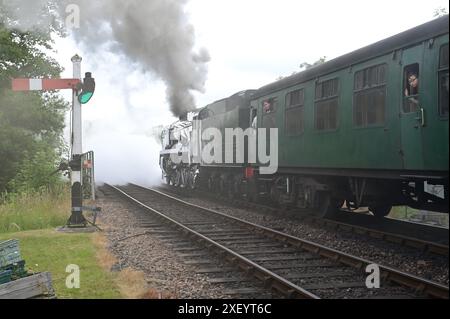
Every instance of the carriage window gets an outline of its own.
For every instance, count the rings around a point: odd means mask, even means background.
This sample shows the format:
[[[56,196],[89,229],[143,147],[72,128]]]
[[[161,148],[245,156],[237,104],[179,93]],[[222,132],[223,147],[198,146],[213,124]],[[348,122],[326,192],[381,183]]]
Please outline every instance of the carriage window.
[[[355,73],[354,86],[353,111],[353,116],[354,126],[363,127],[380,124],[383,124],[385,120],[386,86],[386,75],[387,65],[383,64],[364,69]]]
[[[278,102],[277,98],[268,98],[270,99],[263,100],[262,105],[263,123],[263,127],[268,128],[273,128],[277,127],[276,124],[276,113],[278,106]]]
[[[441,47],[440,51],[439,72],[439,114],[444,117],[448,117],[449,113],[449,54],[448,49],[449,45],[447,43]]]
[[[419,64],[415,64],[409,65],[404,68],[404,76],[403,74],[404,82],[403,91],[404,96],[403,105],[403,112],[406,113],[416,112],[419,108]]]
[[[315,128],[322,131],[327,130],[333,130],[337,129],[338,117],[337,118],[338,104],[338,78],[321,82],[316,84],[316,89],[315,116]]]
[[[286,104],[285,121],[285,125],[286,135],[291,136],[299,135],[303,132],[303,128],[304,96],[304,89],[300,89],[288,93],[286,96]]]

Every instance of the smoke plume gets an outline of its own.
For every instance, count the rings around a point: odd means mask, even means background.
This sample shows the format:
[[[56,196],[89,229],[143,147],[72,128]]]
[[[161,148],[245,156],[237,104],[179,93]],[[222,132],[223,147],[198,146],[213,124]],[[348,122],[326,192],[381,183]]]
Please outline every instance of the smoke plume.
[[[207,74],[207,63],[210,59],[207,51],[203,49],[194,52],[195,34],[184,9],[189,0],[66,0],[62,1],[50,0],[3,0],[3,7],[13,13],[15,20],[7,22],[13,27],[25,29],[48,27],[58,21],[63,22],[67,15],[66,9],[69,4],[77,4],[80,10],[80,27],[70,30],[79,42],[83,43],[85,47],[101,57],[102,51],[106,49],[116,53],[125,55],[131,63],[139,65],[144,71],[148,71],[162,80],[166,86],[167,101],[170,105],[172,113],[178,117],[188,111],[195,109],[195,101],[191,91],[203,92]]]

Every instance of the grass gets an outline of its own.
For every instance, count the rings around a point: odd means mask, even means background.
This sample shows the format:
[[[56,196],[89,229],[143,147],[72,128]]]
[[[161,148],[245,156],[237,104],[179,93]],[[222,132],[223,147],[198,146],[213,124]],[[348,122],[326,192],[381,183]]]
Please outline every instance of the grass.
[[[168,294],[163,294],[146,286],[145,273],[128,268],[114,273],[110,271],[111,267],[118,262],[108,249],[108,241],[102,233],[84,234],[58,233],[55,228],[65,224],[70,214],[70,193],[68,188],[62,188],[53,192],[47,191],[10,197],[0,205],[0,242],[9,239],[19,239],[21,255],[26,262],[26,267],[30,273],[50,272],[57,298],[64,299],[106,299],[129,298],[149,298],[154,299],[172,297]],[[66,287],[66,278],[71,274],[66,272],[66,266],[75,264],[80,267],[80,289],[70,289]],[[95,203],[86,200],[86,205]]]
[[[394,207],[393,207],[389,215],[390,217],[400,219],[407,219],[411,218],[415,215],[417,214],[418,210],[405,206],[396,206]]]
[[[54,230],[35,230],[22,232],[5,234],[0,234],[0,241],[11,239],[18,239],[20,243],[21,253],[22,258],[26,261],[26,267],[31,272],[50,272],[52,276],[53,284],[58,298],[98,299],[121,298],[121,293],[116,283],[114,274],[105,271],[100,265],[98,261],[96,248],[94,244],[94,238],[95,234],[75,234],[59,233]],[[66,279],[69,273],[66,273],[66,267],[71,264],[79,265],[80,271],[80,289],[70,289],[65,286]]]
[[[422,215],[420,210],[415,209],[405,206],[400,206],[396,207],[393,207],[389,215],[390,217],[398,219],[413,220],[420,220],[423,222],[430,223],[441,226],[445,227],[449,227],[449,215],[445,213],[427,212],[422,212]]]
[[[53,191],[43,191],[39,193],[31,193],[18,195],[10,198],[0,205],[0,233],[4,233],[21,231],[53,228],[65,224],[70,215],[70,208],[71,204],[70,195],[70,190],[66,187],[62,187]]]
[[[26,268],[31,272],[51,272],[53,284],[58,298],[87,298],[91,299],[104,298],[121,298],[122,296],[116,281],[115,275],[102,267],[99,261],[98,248],[94,240],[102,235],[94,234],[75,234],[59,233],[55,231],[55,227],[64,225],[70,215],[70,208],[71,204],[69,187],[62,187],[53,191],[49,191],[11,196],[0,207],[0,241],[11,239],[19,239],[22,257],[26,262]],[[72,264],[78,265],[80,269],[80,289],[68,289],[65,284],[67,276],[66,267]]]

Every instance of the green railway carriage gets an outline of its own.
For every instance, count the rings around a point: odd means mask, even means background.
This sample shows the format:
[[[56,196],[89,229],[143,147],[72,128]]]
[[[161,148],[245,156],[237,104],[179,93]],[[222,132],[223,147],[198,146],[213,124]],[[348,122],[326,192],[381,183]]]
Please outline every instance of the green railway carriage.
[[[298,179],[291,182],[305,188],[314,188],[314,184],[322,184],[324,190],[329,190],[339,205],[344,198],[354,206],[369,204],[379,214],[387,214],[391,205],[408,204],[412,206],[441,211],[448,211],[448,30],[448,15],[392,37],[259,89],[254,95],[251,105],[258,113],[258,127],[277,127],[279,131],[279,174]],[[409,93],[409,76],[414,74],[419,80],[418,92]],[[431,195],[424,183],[440,185],[440,196]],[[301,181],[301,176],[317,177],[309,180]],[[270,111],[263,109],[268,102],[271,106]]]
[[[386,216],[393,205],[406,205],[417,208],[448,213],[448,169],[449,147],[448,133],[449,93],[449,62],[448,49],[449,19],[448,15],[417,27],[263,87],[257,90],[242,91],[228,98],[214,102],[200,110],[192,125],[191,141],[195,139],[198,155],[209,141],[201,138],[208,128],[217,129],[224,137],[226,129],[240,129],[255,133],[257,129],[278,129],[278,140],[266,144],[266,154],[270,149],[270,143],[278,143],[278,168],[275,174],[263,174],[262,163],[249,161],[249,139],[245,140],[245,161],[229,163],[225,158],[226,141],[222,140],[220,160],[206,164],[203,159],[174,169],[187,180],[196,181],[213,192],[227,193],[231,196],[243,196],[256,202],[261,197],[269,198],[281,205],[292,207],[322,216],[335,212],[345,203],[348,208],[368,207],[375,216]],[[231,141],[234,154],[237,148],[237,140]],[[258,133],[257,146],[261,145]]]

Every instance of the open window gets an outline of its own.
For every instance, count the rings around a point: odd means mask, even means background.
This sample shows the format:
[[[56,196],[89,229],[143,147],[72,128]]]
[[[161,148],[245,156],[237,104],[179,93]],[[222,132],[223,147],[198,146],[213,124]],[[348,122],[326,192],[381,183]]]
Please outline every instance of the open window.
[[[439,79],[439,116],[448,118],[449,112],[449,53],[448,49],[449,47],[448,43],[440,47],[439,75],[438,73]]]
[[[403,90],[404,90],[403,113],[409,113],[416,112],[419,108],[419,95],[420,91],[419,78],[419,64],[415,63],[407,66],[404,69],[404,73],[403,77],[404,81]]]
[[[276,114],[278,107],[278,99],[275,97],[271,97],[273,98],[269,98],[262,101],[263,127],[268,128],[273,128],[277,127],[276,124]]]
[[[250,127],[254,129],[257,129],[257,109],[252,107],[250,110]]]

